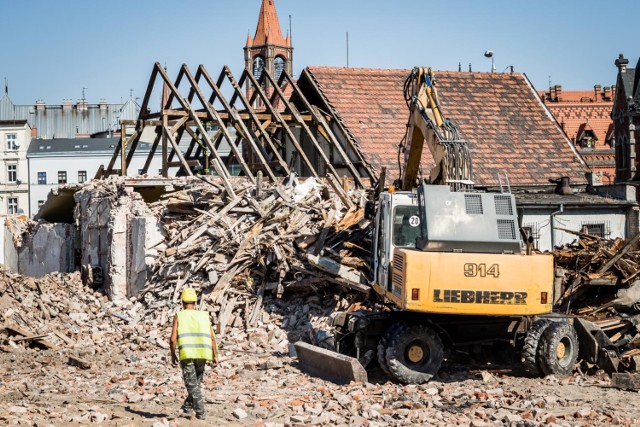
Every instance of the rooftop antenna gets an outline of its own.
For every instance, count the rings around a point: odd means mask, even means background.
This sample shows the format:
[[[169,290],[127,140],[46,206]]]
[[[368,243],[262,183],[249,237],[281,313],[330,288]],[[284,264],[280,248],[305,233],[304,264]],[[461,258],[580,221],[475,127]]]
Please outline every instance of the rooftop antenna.
[[[347,68],[349,68],[349,34],[350,33],[346,32],[346,54],[347,64]]]
[[[134,89],[130,89],[130,98],[133,98],[133,93]]]
[[[86,88],[87,89],[89,88],[83,87],[82,90],[82,101],[85,101],[86,100],[85,95]]]
[[[551,75],[548,75],[548,83],[550,89],[551,87],[552,82],[551,78]]]
[[[291,46],[293,46],[292,28],[292,16],[293,15],[289,14],[289,34]]]

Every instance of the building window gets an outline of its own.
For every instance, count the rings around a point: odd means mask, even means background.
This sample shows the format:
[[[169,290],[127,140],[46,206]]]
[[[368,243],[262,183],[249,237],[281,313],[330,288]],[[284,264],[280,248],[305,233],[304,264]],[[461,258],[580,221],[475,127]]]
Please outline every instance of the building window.
[[[87,171],[78,171],[78,183],[83,183],[87,181]]]
[[[583,222],[581,226],[581,231],[586,234],[597,237],[605,238],[609,237],[611,233],[610,228],[608,221],[603,222],[605,223],[587,223]]]
[[[15,151],[18,149],[17,138],[17,134],[13,133],[11,133],[6,135],[6,145],[7,151]]]
[[[282,74],[285,68],[285,63],[286,65],[285,59],[279,56],[275,58],[274,62],[274,66],[275,80],[278,81],[278,80]]]
[[[8,164],[7,167],[7,181],[10,183],[16,183],[17,179],[17,164]]]
[[[522,228],[522,236],[526,244],[530,242],[536,250],[539,248],[540,232],[540,227],[538,223],[527,223]]]
[[[41,185],[46,184],[47,184],[47,175],[46,171],[38,171],[37,174],[37,183]]]
[[[44,204],[44,200],[38,200],[37,205],[38,209],[40,209]]]
[[[58,184],[66,184],[67,182],[67,172],[65,171],[58,171]]]
[[[259,56],[254,59],[253,66],[253,72],[255,79],[259,79],[261,75],[264,68],[264,59]]]
[[[15,197],[9,197],[7,202],[8,214],[17,214],[18,212],[18,199]]]

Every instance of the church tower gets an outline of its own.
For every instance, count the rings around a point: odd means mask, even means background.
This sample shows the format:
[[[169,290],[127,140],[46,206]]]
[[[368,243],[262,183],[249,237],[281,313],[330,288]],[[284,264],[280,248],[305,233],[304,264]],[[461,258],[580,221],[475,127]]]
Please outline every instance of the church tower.
[[[283,37],[275,7],[274,0],[262,0],[262,4],[255,34],[253,39],[249,33],[244,49],[245,55],[245,69],[251,73],[257,80],[264,69],[277,81],[284,70],[290,75],[293,75],[293,48],[291,44],[291,37],[288,33],[286,38]],[[269,94],[273,91],[267,89]]]

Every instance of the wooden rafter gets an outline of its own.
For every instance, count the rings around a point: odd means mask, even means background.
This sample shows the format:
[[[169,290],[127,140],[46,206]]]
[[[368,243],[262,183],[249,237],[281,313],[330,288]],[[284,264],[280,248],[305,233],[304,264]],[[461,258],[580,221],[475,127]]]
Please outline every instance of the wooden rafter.
[[[167,176],[170,168],[178,167],[178,173],[193,175],[197,166],[214,169],[225,180],[230,174],[228,169],[234,162],[240,166],[241,174],[254,181],[258,170],[274,181],[295,171],[304,171],[315,177],[324,176],[345,203],[351,204],[341,183],[341,178],[326,151],[327,144],[335,154],[342,171],[358,186],[364,186],[364,178],[370,178],[359,167],[359,153],[352,156],[353,146],[342,146],[345,135],[337,136],[327,122],[332,119],[306,99],[303,92],[285,71],[277,82],[266,72],[258,79],[245,69],[238,81],[225,65],[216,81],[201,64],[193,75],[185,63],[179,70],[175,81],[171,80],[162,66],[157,62],[153,68],[138,120],[122,121],[123,127],[134,126],[133,135],[127,136],[124,132],[116,145],[112,158],[102,174],[103,178],[115,172],[114,168],[120,156],[121,170],[127,171],[139,147],[145,128],[155,127],[155,134],[143,168],[143,173],[147,173],[154,157],[161,146],[163,175]],[[158,112],[152,112],[150,106],[157,85],[161,87],[163,101]],[[231,97],[227,99],[223,87],[226,83],[231,86]],[[218,130],[212,135],[207,130],[210,123]],[[296,101],[295,105],[284,93],[292,93]],[[320,165],[313,162],[315,158],[321,159]],[[259,99],[261,108],[254,108]],[[222,107],[217,110],[214,104]]]

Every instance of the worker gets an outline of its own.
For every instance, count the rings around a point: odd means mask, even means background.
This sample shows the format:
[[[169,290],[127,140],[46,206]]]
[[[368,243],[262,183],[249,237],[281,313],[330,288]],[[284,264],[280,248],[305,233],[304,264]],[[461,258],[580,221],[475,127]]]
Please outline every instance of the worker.
[[[208,311],[196,310],[197,294],[193,288],[185,288],[181,295],[183,309],[176,314],[174,318],[170,342],[171,360],[174,365],[180,363],[185,385],[188,395],[181,408],[183,414],[190,414],[193,409],[197,419],[204,420],[206,416],[203,397],[201,392],[201,388],[206,362],[212,362],[214,367],[218,364],[219,359],[215,335],[210,321]],[[179,357],[176,356],[176,345],[179,351]]]

